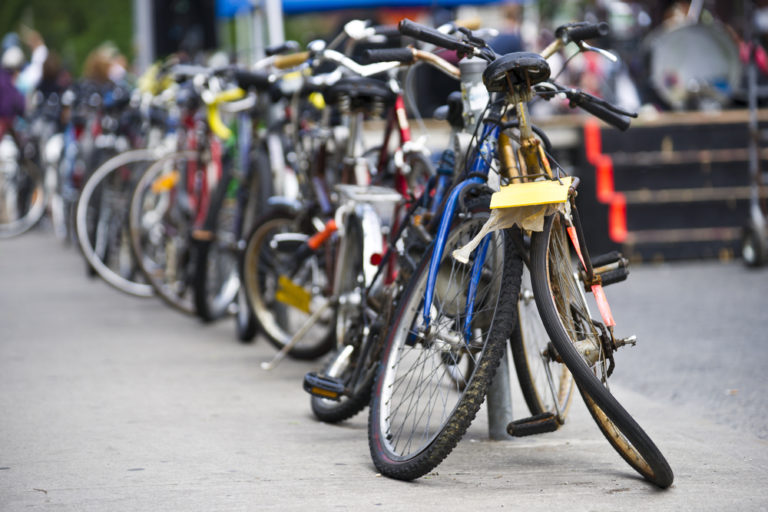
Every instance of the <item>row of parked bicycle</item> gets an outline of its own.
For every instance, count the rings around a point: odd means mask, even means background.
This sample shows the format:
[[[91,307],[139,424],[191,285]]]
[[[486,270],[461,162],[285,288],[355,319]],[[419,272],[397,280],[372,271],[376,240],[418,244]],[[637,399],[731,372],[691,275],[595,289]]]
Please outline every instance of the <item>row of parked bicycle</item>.
[[[614,368],[613,352],[635,338],[618,338],[603,287],[628,277],[627,261],[618,253],[590,257],[575,200],[579,179],[567,175],[554,158],[547,134],[530,121],[528,102],[565,99],[620,129],[627,129],[631,115],[589,94],[554,83],[546,58],[568,46],[577,51],[597,51],[583,41],[605,35],[606,24],[574,23],[558,28],[555,41],[540,53],[495,54],[483,40],[489,33],[452,23],[433,29],[404,19],[398,27],[373,27],[362,21],[351,21],[331,43],[312,42],[304,52],[289,43],[268,50],[270,55],[249,68],[230,66],[217,69],[167,62],[148,71],[135,91],[82,89],[69,98],[58,98],[43,105],[27,133],[3,137],[0,209],[0,238],[20,234],[50,211],[56,233],[66,240],[78,240],[89,272],[128,294],[159,297],[176,309],[210,321],[234,315],[238,339],[250,342],[259,330],[278,350],[268,369],[285,356],[310,360],[326,357],[323,366],[303,378],[315,416],[325,422],[340,422],[369,407],[369,444],[374,463],[383,475],[410,481],[432,471],[456,445],[479,410],[507,346],[531,417],[509,423],[508,433],[519,436],[555,431],[564,424],[573,394],[578,390],[602,433],[629,465],[659,487],[669,487],[674,476],[661,451],[611,394],[607,381]],[[413,112],[412,72],[419,66],[431,66],[462,85],[434,115],[451,125],[449,146],[438,150],[412,138],[407,112]],[[367,50],[365,65],[350,57],[357,42],[405,43],[411,46]],[[371,128],[364,130],[364,120],[384,118],[379,144],[370,144]],[[68,128],[56,135],[62,106],[69,110]]]

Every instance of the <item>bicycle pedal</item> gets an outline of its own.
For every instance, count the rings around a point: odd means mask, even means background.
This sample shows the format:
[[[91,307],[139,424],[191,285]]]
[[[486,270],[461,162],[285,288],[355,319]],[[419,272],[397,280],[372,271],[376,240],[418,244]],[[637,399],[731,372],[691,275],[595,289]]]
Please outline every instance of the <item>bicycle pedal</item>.
[[[615,340],[615,345],[617,349],[623,346],[628,345],[635,346],[637,342],[637,338],[634,334],[630,336],[625,338],[620,338]]]
[[[535,415],[531,417],[513,421],[508,424],[507,431],[511,436],[517,437],[521,437],[557,431],[560,425],[556,417],[552,412],[548,412]]]
[[[613,251],[608,253],[596,256],[591,261],[595,274],[601,276],[601,284],[605,286],[626,280],[629,274],[629,262],[619,251]]]
[[[303,382],[303,389],[314,396],[327,399],[338,401],[344,393],[345,389],[344,383],[340,379],[319,375],[314,372],[310,372],[305,375]]]

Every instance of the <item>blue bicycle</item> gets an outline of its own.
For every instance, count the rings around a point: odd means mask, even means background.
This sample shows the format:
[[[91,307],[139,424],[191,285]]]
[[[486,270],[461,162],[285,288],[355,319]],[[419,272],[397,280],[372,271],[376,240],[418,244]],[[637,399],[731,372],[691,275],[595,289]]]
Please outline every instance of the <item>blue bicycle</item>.
[[[547,377],[540,392],[553,398],[552,407],[526,419],[511,423],[507,431],[516,436],[554,431],[563,423],[573,381],[601,431],[626,462],[648,480],[665,489],[674,479],[668,463],[650,438],[610,393],[607,380],[614,368],[613,353],[622,346],[635,343],[634,337],[619,338],[614,335],[615,324],[602,287],[627,278],[627,263],[618,253],[590,258],[574,199],[579,179],[564,175],[546,152],[547,136],[530,123],[527,105],[536,95],[547,99],[558,95],[619,129],[628,129],[630,114],[581,91],[564,88],[549,80],[550,70],[545,58],[572,41],[582,50],[600,51],[582,41],[606,34],[607,24],[569,24],[558,29],[556,41],[540,54],[519,52],[498,57],[484,42],[467,30],[459,40],[406,20],[400,24],[401,33],[455,51],[461,56],[476,56],[489,62],[482,79],[491,96],[468,169],[449,193],[442,210],[436,237],[399,300],[382,351],[381,365],[372,396],[369,423],[369,443],[374,464],[386,476],[406,480],[418,478],[435,468],[457,444],[479,409],[508,341],[517,328],[521,275],[524,264],[528,267],[537,309],[550,341],[527,357],[544,365]],[[592,292],[601,318],[596,320],[590,313],[585,292]],[[489,187],[489,176],[498,176],[501,190]],[[565,371],[556,376],[552,368],[559,366]]]

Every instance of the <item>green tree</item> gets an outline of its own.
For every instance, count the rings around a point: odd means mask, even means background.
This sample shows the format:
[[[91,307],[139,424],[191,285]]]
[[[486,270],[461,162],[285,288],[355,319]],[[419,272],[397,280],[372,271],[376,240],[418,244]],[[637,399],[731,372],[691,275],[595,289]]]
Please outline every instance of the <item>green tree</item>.
[[[44,39],[48,47],[60,53],[72,72],[80,74],[86,57],[91,50],[106,41],[112,41],[130,60],[132,56],[132,0],[112,0],[97,2],[90,0],[1,0],[0,5],[0,36],[12,31],[19,32],[22,24],[38,31]]]

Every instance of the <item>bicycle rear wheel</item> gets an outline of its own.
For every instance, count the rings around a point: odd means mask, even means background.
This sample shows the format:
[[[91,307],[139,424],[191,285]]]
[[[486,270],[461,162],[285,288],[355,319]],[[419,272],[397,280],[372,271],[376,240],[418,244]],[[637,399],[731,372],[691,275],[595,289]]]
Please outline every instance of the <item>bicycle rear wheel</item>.
[[[477,234],[488,217],[488,198],[480,198],[479,202],[468,206],[469,214],[463,219],[455,219],[441,260],[429,328],[425,330],[422,314],[429,265],[434,248],[430,250],[421,261],[402,296],[384,344],[381,367],[373,392],[369,420],[369,445],[374,463],[382,474],[396,479],[411,480],[424,475],[438,465],[452,450],[466,431],[480,407],[501,358],[506,340],[516,321],[516,305],[522,261],[514,251],[511,237],[520,235],[515,229],[488,235],[485,255],[476,289],[473,317],[467,322],[467,296],[475,259],[481,256],[483,244],[472,254],[469,265],[452,259],[451,251],[463,246]],[[457,378],[455,371],[466,366],[460,363],[460,358],[471,358],[474,364],[468,365],[468,373]]]
[[[646,433],[610,392],[607,382],[607,354],[602,338],[606,334],[604,326],[590,316],[584,292],[584,284],[573,266],[564,215],[556,214],[546,218],[543,231],[532,235],[531,253],[532,283],[537,305],[543,322],[560,357],[570,370],[590,412],[604,435],[625,461],[646,479],[663,488],[669,487],[673,480],[672,470],[663,455]]]
[[[567,367],[556,359],[556,354],[553,348],[536,306],[529,269],[524,268],[521,280],[520,297],[518,301],[518,322],[510,338],[511,352],[519,384],[531,416],[546,413],[555,414],[559,425],[564,423],[574,392],[573,379]]]

